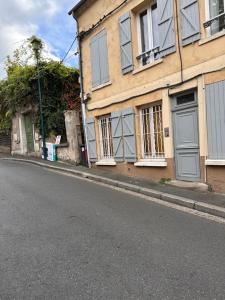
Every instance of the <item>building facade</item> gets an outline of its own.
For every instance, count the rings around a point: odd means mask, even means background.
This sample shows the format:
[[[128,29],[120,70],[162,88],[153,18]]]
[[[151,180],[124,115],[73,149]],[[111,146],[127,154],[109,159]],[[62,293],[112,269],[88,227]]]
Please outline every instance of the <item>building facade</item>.
[[[216,191],[225,192],[225,0],[129,0],[125,1],[121,0],[81,0],[70,12],[77,19],[81,58],[82,94],[86,109],[86,129],[89,158],[94,167],[105,168],[126,175],[157,181],[164,178],[207,183]]]

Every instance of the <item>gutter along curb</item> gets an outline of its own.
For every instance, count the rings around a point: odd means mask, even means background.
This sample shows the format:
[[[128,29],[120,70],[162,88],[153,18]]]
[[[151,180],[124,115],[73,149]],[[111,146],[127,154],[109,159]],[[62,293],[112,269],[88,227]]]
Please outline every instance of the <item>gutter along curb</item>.
[[[162,200],[166,202],[172,203],[198,211],[203,212],[215,216],[225,218],[225,208],[206,203],[198,201],[171,194],[161,192],[156,190],[140,187],[137,185],[131,184],[124,182],[107,178],[86,172],[81,171],[67,168],[65,167],[56,166],[36,161],[24,159],[14,158],[1,158],[1,160],[6,160],[22,162],[28,163],[42,167],[70,174],[75,175],[82,178],[86,178],[95,182],[100,182],[110,186],[116,187],[130,191],[138,193],[143,195]]]

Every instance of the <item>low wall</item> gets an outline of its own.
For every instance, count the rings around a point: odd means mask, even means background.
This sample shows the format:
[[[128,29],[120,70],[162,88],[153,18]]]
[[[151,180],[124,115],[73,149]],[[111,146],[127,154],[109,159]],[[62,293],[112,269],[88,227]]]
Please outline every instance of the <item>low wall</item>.
[[[58,145],[57,148],[57,156],[59,160],[67,161],[71,161],[78,164],[80,163],[80,152],[81,138],[80,121],[79,112],[73,111],[65,111],[64,113],[67,138],[67,143]]]

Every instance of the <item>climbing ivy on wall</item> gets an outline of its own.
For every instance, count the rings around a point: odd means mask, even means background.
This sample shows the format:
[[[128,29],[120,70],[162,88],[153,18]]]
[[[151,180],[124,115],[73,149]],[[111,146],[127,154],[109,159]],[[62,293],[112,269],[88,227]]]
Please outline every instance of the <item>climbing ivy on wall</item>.
[[[78,70],[66,66],[56,61],[41,59],[39,68],[41,81],[41,87],[43,98],[43,109],[46,131],[46,135],[65,135],[65,125],[63,111],[68,110],[75,109],[80,102],[79,95],[79,85],[78,81],[79,75]],[[37,81],[38,74],[36,66],[21,59],[21,56],[27,55],[28,50],[24,46],[22,55],[17,49],[12,59],[8,57],[6,64],[7,78],[0,81],[0,127],[8,126],[11,122],[12,117],[18,112],[29,106],[32,110],[36,126],[40,128],[39,119],[38,90]]]

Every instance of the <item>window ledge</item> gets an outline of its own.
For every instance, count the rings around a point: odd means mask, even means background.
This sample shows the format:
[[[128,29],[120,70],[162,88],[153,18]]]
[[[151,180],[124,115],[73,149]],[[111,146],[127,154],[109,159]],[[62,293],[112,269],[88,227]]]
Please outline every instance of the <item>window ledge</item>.
[[[116,163],[114,159],[103,159],[98,161],[95,163],[97,166],[116,166]]]
[[[140,160],[134,164],[134,166],[139,167],[166,167],[167,165],[167,163],[165,159],[150,159],[152,160],[147,159],[144,159]]]
[[[214,166],[212,165],[219,166],[225,166],[225,160],[219,160],[221,159],[216,160],[218,159],[214,160],[212,159],[208,159],[205,161],[205,165],[210,166]]]
[[[225,35],[225,30],[222,30],[222,31],[212,35],[208,37],[204,38],[199,41],[199,46],[214,40]]]
[[[92,89],[91,91],[93,92],[97,90],[101,89],[112,84],[112,83],[113,82],[109,81],[105,83],[93,88]]]
[[[143,71],[150,68],[155,66],[163,62],[163,61],[162,57],[161,59],[155,60],[155,61],[144,66],[139,67],[131,73],[134,75]]]

